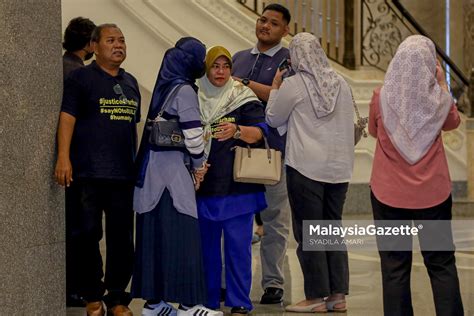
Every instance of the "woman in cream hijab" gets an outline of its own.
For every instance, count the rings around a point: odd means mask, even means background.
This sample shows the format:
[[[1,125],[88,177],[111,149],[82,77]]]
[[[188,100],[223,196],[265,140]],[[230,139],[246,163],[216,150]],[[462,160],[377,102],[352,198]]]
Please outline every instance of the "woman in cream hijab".
[[[224,252],[225,260],[226,294],[225,305],[232,307],[232,315],[246,314],[253,308],[249,297],[251,284],[251,245],[254,214],[266,208],[263,185],[233,182],[233,171],[234,153],[231,149],[235,146],[244,146],[259,142],[266,131],[263,106],[253,92],[245,86],[231,78],[232,59],[230,54],[224,47],[216,46],[208,51],[206,58],[206,76],[198,80],[201,120],[204,126],[205,155],[210,166],[197,194],[198,212],[202,238],[204,263],[207,278],[208,300],[207,307],[218,308],[220,304],[221,270],[221,238],[224,234]]]

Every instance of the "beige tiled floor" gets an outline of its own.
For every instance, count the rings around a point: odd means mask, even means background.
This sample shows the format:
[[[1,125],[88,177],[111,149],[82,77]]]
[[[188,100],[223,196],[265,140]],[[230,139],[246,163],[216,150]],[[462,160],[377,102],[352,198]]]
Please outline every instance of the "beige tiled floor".
[[[381,277],[378,254],[374,252],[349,252],[350,274],[350,294],[347,298],[348,306],[347,316],[376,316],[383,315],[382,306]],[[417,252],[414,257],[414,262],[412,272],[412,293],[415,315],[431,316],[435,315],[429,279],[421,257]],[[285,271],[286,282],[285,289],[285,300],[284,305],[304,299],[302,275],[295,252],[296,244],[291,236],[286,258]],[[465,315],[474,315],[474,253],[465,253],[457,252],[457,259],[458,272],[461,284],[461,289],[465,312]],[[262,291],[260,284],[261,273],[259,251],[259,243],[253,246],[253,284],[251,296],[255,308],[252,314],[256,315],[289,315],[293,313],[285,313],[283,307],[278,305],[262,305],[258,304]],[[135,316],[141,315],[142,300],[135,300],[130,304]],[[66,316],[85,316],[84,310],[79,308],[69,308]],[[222,309],[230,315],[228,307]]]

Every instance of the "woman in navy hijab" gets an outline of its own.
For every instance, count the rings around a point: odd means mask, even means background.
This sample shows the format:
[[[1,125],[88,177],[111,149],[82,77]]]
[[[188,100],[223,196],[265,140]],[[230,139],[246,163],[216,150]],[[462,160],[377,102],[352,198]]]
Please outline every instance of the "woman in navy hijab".
[[[164,149],[149,143],[150,131],[145,127],[137,159],[138,177],[134,195],[134,209],[137,214],[136,221],[136,248],[134,274],[132,281],[132,295],[147,300],[141,315],[189,315],[200,314],[210,316],[222,316],[222,312],[208,309],[201,305],[207,300],[199,229],[195,196],[195,191],[199,186],[199,182],[194,185],[191,173],[200,181],[207,168],[204,156],[203,130],[201,126],[197,90],[195,80],[203,75],[205,71],[204,61],[206,52],[205,46],[198,39],[187,37],[181,39],[165,53],[154,90],[148,114],[147,120],[154,120],[166,101],[166,107],[161,119],[177,119],[184,135],[186,148],[178,149]],[[166,302],[180,302],[179,309],[175,308]]]

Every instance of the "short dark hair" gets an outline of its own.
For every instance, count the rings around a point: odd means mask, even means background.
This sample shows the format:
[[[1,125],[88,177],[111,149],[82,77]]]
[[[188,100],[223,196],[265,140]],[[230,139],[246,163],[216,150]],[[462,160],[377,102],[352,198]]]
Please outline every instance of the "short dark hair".
[[[116,28],[120,30],[120,29],[116,24],[112,23],[106,23],[104,24],[103,24],[96,26],[92,33],[91,37],[91,41],[99,43],[101,35],[101,31],[106,28]]]
[[[288,25],[289,24],[291,20],[291,15],[288,9],[282,5],[281,5],[277,3],[273,3],[268,5],[264,8],[262,13],[263,13],[268,10],[275,11],[282,13],[283,17],[283,21],[284,19]]]
[[[91,34],[96,26],[90,19],[81,17],[76,17],[70,21],[65,31],[64,36],[64,41],[62,45],[65,50],[71,52],[77,51],[85,47],[89,43],[91,38]]]

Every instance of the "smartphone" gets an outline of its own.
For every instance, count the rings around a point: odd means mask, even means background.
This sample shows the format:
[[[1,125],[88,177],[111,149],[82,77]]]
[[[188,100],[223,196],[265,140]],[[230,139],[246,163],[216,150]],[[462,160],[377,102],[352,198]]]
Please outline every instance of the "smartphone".
[[[282,71],[285,69],[289,69],[290,65],[289,60],[285,58],[285,59],[282,60],[278,66],[279,70]]]

